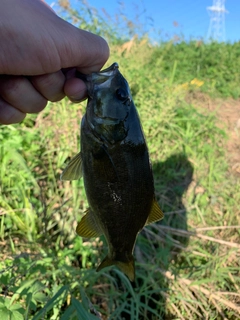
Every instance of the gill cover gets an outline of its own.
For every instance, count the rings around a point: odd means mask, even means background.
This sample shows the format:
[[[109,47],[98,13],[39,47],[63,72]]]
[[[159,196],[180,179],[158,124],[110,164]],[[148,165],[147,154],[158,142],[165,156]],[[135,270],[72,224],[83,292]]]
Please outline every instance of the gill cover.
[[[107,143],[113,144],[124,139],[127,135],[128,129],[127,119],[129,114],[129,111],[133,103],[129,87],[127,82],[119,71],[117,62],[113,64],[113,65],[106,69],[97,73],[93,73],[89,75],[85,75],[77,74],[86,84],[89,96],[86,114],[86,120],[94,135],[100,140]]]

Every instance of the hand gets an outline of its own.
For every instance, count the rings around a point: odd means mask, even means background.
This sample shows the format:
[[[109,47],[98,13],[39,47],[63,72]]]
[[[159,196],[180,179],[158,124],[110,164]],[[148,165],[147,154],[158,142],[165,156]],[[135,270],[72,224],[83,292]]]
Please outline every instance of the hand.
[[[23,120],[27,113],[35,113],[41,111],[46,105],[48,101],[59,101],[66,95],[73,101],[78,101],[83,100],[86,96],[86,86],[81,80],[74,77],[76,69],[82,73],[89,73],[99,71],[109,57],[109,49],[105,40],[98,36],[77,28],[60,18],[55,13],[47,4],[40,0],[1,0],[0,21],[0,41],[1,45],[0,54],[0,123],[7,124],[19,122]]]

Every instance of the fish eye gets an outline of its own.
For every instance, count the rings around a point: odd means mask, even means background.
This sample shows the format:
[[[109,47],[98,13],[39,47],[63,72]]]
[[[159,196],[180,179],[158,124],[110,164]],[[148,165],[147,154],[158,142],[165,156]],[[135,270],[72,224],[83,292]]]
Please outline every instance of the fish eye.
[[[119,100],[124,101],[128,100],[130,98],[128,92],[125,92],[127,91],[121,88],[118,88],[116,91],[116,95]]]

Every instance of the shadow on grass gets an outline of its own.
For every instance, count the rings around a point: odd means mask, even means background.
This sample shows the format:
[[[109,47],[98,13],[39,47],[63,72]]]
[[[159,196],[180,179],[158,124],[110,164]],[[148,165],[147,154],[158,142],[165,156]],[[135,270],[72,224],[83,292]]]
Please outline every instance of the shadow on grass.
[[[145,268],[144,272],[140,271],[136,275],[136,281],[133,286],[137,295],[142,295],[139,299],[142,305],[149,305],[145,312],[145,316],[140,316],[139,319],[176,319],[166,311],[166,299],[168,295],[169,287],[169,279],[165,276],[168,270],[174,271],[176,277],[178,273],[176,267],[171,266],[172,262],[177,260],[182,248],[187,246],[189,240],[186,236],[184,237],[174,234],[171,228],[179,230],[187,230],[187,212],[182,199],[192,180],[193,172],[193,167],[184,152],[170,156],[166,161],[153,164],[153,171],[155,183],[155,191],[156,197],[165,215],[163,220],[144,229],[139,236],[139,241],[137,242],[135,254],[138,262],[142,262],[140,269]],[[126,320],[131,318],[128,313],[122,312],[121,317]],[[142,289],[146,286],[146,290]]]
[[[187,212],[182,199],[183,195],[187,190],[192,180],[193,174],[193,167],[187,157],[185,153],[179,153],[168,158],[166,161],[157,163],[153,165],[153,171],[155,182],[155,192],[156,196],[165,215],[163,220],[160,223],[167,226],[178,229],[187,230]],[[188,239],[181,237],[177,239],[184,245],[188,245]]]
[[[178,269],[173,261],[177,260],[182,248],[188,246],[188,238],[179,236],[173,233],[170,228],[177,230],[187,230],[187,213],[183,203],[183,196],[192,180],[193,168],[185,154],[181,153],[170,157],[165,161],[153,164],[153,171],[155,183],[155,191],[156,197],[165,215],[164,219],[143,229],[137,239],[135,254],[136,260],[136,280],[132,289],[128,280],[123,281],[123,275],[115,270],[103,271],[102,277],[96,274],[93,268],[80,272],[76,264],[76,253],[80,250],[66,247],[62,249],[62,255],[56,257],[57,253],[50,248],[49,256],[44,257],[40,256],[27,257],[23,256],[21,260],[13,260],[16,268],[13,274],[9,275],[11,280],[10,285],[7,276],[4,292],[15,290],[14,283],[19,278],[30,280],[37,277],[41,283],[45,286],[46,273],[49,272],[49,285],[52,290],[52,280],[59,277],[58,269],[61,269],[61,280],[58,289],[71,292],[74,299],[79,296],[78,288],[82,288],[91,298],[93,305],[98,306],[100,311],[111,315],[99,319],[134,320],[169,320],[177,319],[167,312],[166,301],[169,290],[169,281],[166,275],[168,271],[178,277]],[[80,300],[78,308],[84,308],[88,312],[92,313],[92,304],[86,302],[86,307]],[[75,306],[65,304],[63,312],[69,313]],[[52,301],[53,306],[57,306],[57,299],[51,298],[46,304]],[[51,313],[52,308],[46,311],[46,316]],[[67,255],[71,265],[64,260]],[[37,260],[44,260],[37,266]],[[36,311],[29,309],[29,315]],[[62,278],[62,273],[69,275]],[[81,259],[79,265],[83,267]],[[170,297],[175,297],[173,292]],[[31,287],[25,290],[31,291]],[[107,282],[109,278],[111,285]],[[88,286],[84,287],[86,282]]]

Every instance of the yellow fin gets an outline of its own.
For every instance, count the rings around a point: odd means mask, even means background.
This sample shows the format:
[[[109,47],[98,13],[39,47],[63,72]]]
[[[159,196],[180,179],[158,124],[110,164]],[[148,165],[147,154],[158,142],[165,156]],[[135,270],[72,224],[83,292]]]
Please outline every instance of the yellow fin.
[[[82,163],[81,152],[78,153],[78,154],[71,159],[67,166],[63,171],[60,177],[61,180],[77,180],[81,178],[82,176]]]
[[[135,278],[135,270],[134,261],[133,257],[132,260],[128,262],[125,262],[117,261],[110,259],[107,255],[98,267],[97,270],[98,271],[99,271],[106,267],[108,267],[114,265],[116,266],[128,277],[131,282],[133,282]]]
[[[76,230],[77,234],[82,237],[87,238],[97,237],[102,235],[103,232],[102,231],[97,223],[94,218],[92,211],[89,208],[88,210],[87,208],[86,213],[78,224]]]
[[[147,225],[160,220],[163,219],[164,215],[157,202],[154,198],[153,201],[150,213],[147,220],[146,225]]]

